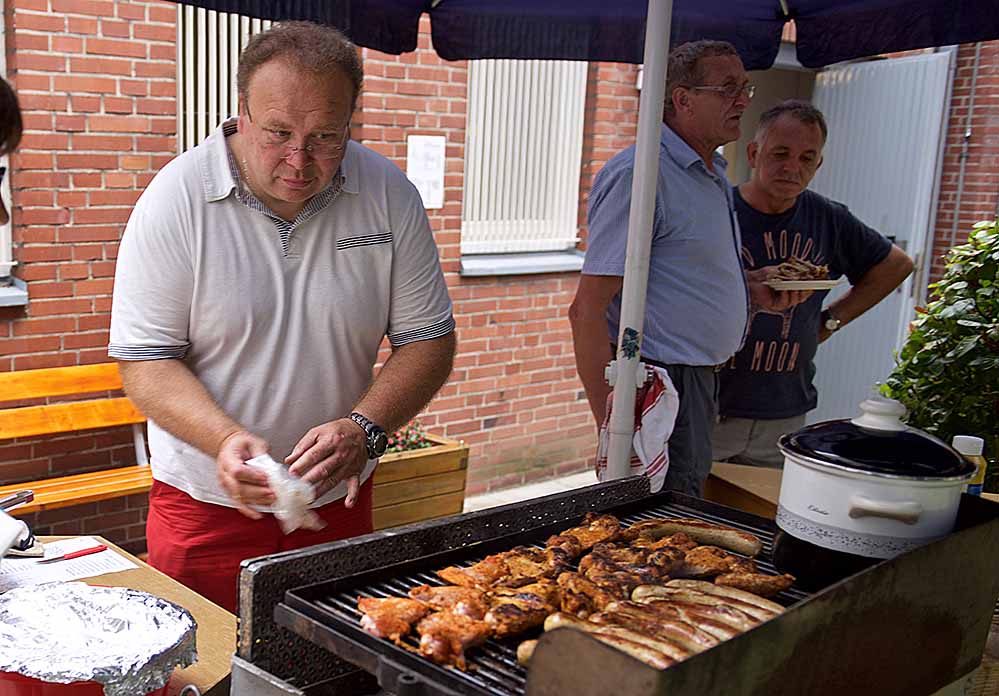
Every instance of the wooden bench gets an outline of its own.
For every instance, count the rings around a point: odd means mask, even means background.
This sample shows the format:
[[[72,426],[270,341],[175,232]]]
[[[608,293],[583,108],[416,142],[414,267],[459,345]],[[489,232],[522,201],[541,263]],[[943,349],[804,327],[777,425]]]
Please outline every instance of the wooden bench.
[[[62,434],[127,425],[132,426],[137,465],[28,482],[0,487],[0,498],[18,490],[30,489],[34,491],[34,501],[13,510],[13,514],[18,515],[109,499],[149,491],[152,481],[148,463],[143,426],[146,419],[128,398],[121,396],[110,397],[106,396],[39,405],[17,406],[0,409],[0,440]],[[122,385],[116,362],[98,364],[0,373],[0,402],[28,401],[55,397],[85,395],[121,391]]]
[[[146,419],[127,397],[103,397],[78,401],[0,409],[0,440],[57,434],[132,424],[137,465],[4,486],[0,486],[0,498],[20,490],[34,490],[34,501],[10,511],[13,515],[21,516],[36,512],[148,492],[153,484],[146,451],[143,425]],[[427,449],[385,455],[375,473],[373,511],[375,528],[379,529],[462,512],[469,448],[462,443],[431,436],[434,446]],[[80,395],[121,390],[121,382],[116,362],[103,364],[0,373],[0,402],[23,401],[50,397]]]

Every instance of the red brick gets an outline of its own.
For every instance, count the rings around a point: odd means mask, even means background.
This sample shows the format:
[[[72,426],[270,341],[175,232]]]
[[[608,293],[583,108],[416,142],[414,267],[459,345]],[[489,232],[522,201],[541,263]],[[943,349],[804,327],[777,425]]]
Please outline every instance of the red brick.
[[[0,353],[11,355],[27,354],[58,350],[61,339],[57,336],[42,336],[40,337],[33,337],[10,339],[0,339]]]
[[[176,65],[168,63],[156,63],[145,61],[136,61],[134,68],[134,73],[136,77],[162,78],[176,78]]]
[[[108,345],[108,332],[96,332],[94,333],[84,333],[68,334],[63,337],[63,347],[67,349],[90,348]]]
[[[92,73],[104,75],[117,75],[128,76],[132,74],[132,62],[126,59],[106,58],[98,58],[87,56],[70,56],[70,70],[74,73]]]
[[[100,295],[110,295],[113,288],[113,283],[112,279],[95,279],[91,280],[79,281],[75,283],[75,291],[77,296]]]
[[[50,51],[49,39],[48,35],[40,34],[30,34],[22,33],[16,36],[16,45],[18,51]],[[18,60],[17,64],[19,69],[46,69],[37,67],[37,63],[26,63],[23,59],[26,55],[22,53],[17,56]]]
[[[82,17],[68,17],[68,29],[71,34],[96,35],[99,33],[99,23],[97,19]]]
[[[107,0],[50,0],[50,7],[53,12],[61,14],[80,14],[101,17],[113,16],[115,3]]]
[[[119,152],[132,149],[134,138],[133,136],[100,135],[82,134],[78,134],[73,137],[73,144],[75,149],[80,150],[107,150]]]
[[[172,44],[176,44],[176,27],[168,25],[146,24],[134,24],[134,37],[137,39],[142,39],[167,43]]]
[[[87,38],[85,50],[87,54],[94,55],[104,55],[130,57],[143,59],[147,57],[147,45],[130,41],[115,39]],[[71,0],[74,1],[85,1],[83,0]],[[52,0],[55,2],[60,0]]]
[[[74,224],[85,225],[89,225],[118,222],[125,223],[127,220],[131,211],[128,207],[114,208],[101,208],[92,207],[88,208],[75,210],[73,214],[73,218]]]
[[[110,154],[77,154],[68,153],[57,155],[56,160],[58,169],[117,169],[118,157]]]
[[[51,39],[51,50],[56,53],[73,54],[77,54],[83,52],[84,39],[73,36],[53,36]]]
[[[88,242],[111,241],[119,241],[123,227],[119,226],[110,227],[108,226],[80,226],[75,225],[60,229],[59,234],[59,241],[64,242]]]
[[[75,94],[70,96],[70,102],[72,110],[78,112],[95,113],[101,111],[101,97],[97,96],[87,96]]]
[[[113,114],[132,114],[135,110],[135,103],[133,99],[128,97],[115,97],[106,95],[103,99],[104,109],[106,113]]]
[[[125,38],[130,38],[131,34],[131,23],[123,21],[109,19],[106,17],[100,21],[101,34],[108,37]]]
[[[142,133],[149,132],[149,118],[138,116],[112,116],[94,115],[90,117],[90,130],[96,132],[131,132]]]
[[[59,190],[57,200],[60,207],[70,208],[84,206],[87,204],[88,195],[86,191],[72,190]]]
[[[56,333],[66,333],[76,330],[76,320],[72,318],[49,318],[45,319],[29,318],[14,323],[14,336],[23,336]]]
[[[57,300],[47,300],[33,301],[31,305],[32,316],[46,316],[71,314],[72,315],[88,313],[92,311],[93,303],[88,297],[83,299]]]
[[[148,7],[148,20],[151,22],[157,22],[170,24],[174,24],[176,20],[176,7],[168,3],[162,3],[160,4],[150,4]]]
[[[55,128],[59,131],[82,131],[86,130],[86,119],[83,115],[67,114],[56,114],[55,119]]]
[[[151,88],[151,83],[146,80],[127,80],[123,79],[119,81],[119,89],[122,94],[130,96],[146,96]],[[169,83],[168,95],[176,99],[176,83]]]
[[[15,10],[13,14],[13,31],[30,30],[53,33],[61,32],[65,30],[66,24],[64,17],[50,14],[39,14],[19,10]]]
[[[68,104],[68,99],[66,95],[58,94],[20,93],[18,97],[21,108],[26,111],[34,110],[55,111],[65,111]]]
[[[102,177],[101,173],[85,172],[75,172],[72,176],[72,183],[75,188],[93,188],[100,187],[102,182]]]
[[[65,224],[69,222],[69,211],[63,208],[24,208],[19,212],[18,217],[19,224],[31,225],[32,224]]]
[[[156,115],[176,115],[176,99],[138,99],[136,103],[136,109],[137,113]]]
[[[53,80],[56,90],[70,92],[96,93],[99,94],[114,93],[116,89],[116,79],[107,77],[66,75],[64,76],[54,76]]]

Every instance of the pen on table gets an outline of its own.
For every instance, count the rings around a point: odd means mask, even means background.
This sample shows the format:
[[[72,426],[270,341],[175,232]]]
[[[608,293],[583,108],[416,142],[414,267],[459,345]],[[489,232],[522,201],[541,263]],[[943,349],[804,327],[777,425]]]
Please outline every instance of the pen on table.
[[[51,558],[39,560],[35,563],[47,563],[75,558],[91,554],[98,553],[107,549],[107,545],[99,545],[75,551]]]

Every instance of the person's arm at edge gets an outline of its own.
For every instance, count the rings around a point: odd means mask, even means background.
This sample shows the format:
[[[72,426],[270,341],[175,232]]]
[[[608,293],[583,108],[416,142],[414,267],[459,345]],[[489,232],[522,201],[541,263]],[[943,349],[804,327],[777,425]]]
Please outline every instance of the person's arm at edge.
[[[828,307],[833,316],[842,322],[841,327],[857,318],[881,301],[904,281],[912,271],[914,266],[912,259],[897,246],[893,244],[887,256],[868,270],[848,292]],[[833,334],[823,326],[820,330],[819,337],[820,342],[825,341]]]
[[[611,390],[605,379],[604,373],[606,365],[613,357],[608,338],[606,311],[612,299],[622,290],[623,278],[619,276],[602,276],[581,274],[576,295],[570,306],[568,314],[573,336],[575,359],[578,373],[598,428],[606,416],[606,402]]]
[[[220,481],[242,513],[256,520],[261,516],[243,503],[267,505],[274,501],[265,474],[244,464],[245,460],[268,452],[267,442],[250,432],[224,412],[193,373],[178,359],[160,359],[139,361],[119,360],[118,365],[125,393],[146,417],[168,432],[216,459]]]

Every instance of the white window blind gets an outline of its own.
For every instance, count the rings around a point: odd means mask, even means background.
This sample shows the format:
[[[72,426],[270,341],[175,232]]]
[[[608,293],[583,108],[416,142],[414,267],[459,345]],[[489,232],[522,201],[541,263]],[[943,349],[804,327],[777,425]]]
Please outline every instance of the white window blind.
[[[468,113],[467,117],[461,247],[462,254],[488,254],[510,252],[559,251],[574,248],[578,240],[577,213],[582,149],[587,63],[575,61],[480,60],[468,63]]]
[[[239,15],[208,10],[187,5],[177,5],[177,48],[178,122],[177,127],[179,151],[186,151],[204,140],[224,119],[237,114],[238,102],[236,78],[239,55],[251,35],[270,28],[271,22]]]

